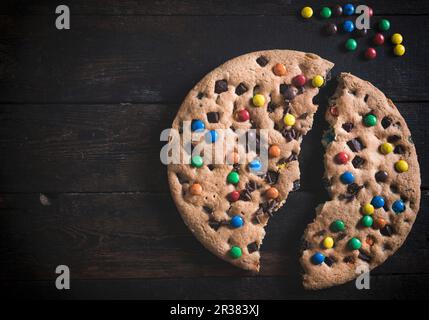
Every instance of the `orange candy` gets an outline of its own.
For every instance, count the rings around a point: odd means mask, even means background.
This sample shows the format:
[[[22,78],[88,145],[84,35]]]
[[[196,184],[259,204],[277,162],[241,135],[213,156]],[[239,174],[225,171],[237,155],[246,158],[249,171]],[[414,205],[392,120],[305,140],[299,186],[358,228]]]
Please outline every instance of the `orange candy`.
[[[201,195],[202,191],[202,186],[200,184],[196,183],[195,183],[191,185],[189,190],[192,195]]]
[[[284,64],[278,63],[273,67],[273,73],[278,76],[282,76],[286,75],[286,68]]]
[[[373,227],[376,229],[380,229],[384,228],[387,223],[385,219],[381,218],[377,218],[374,220]]]
[[[268,153],[269,151],[269,157],[273,158],[278,157],[280,156],[281,152],[281,150],[279,146],[275,145],[271,145],[269,148]]]
[[[269,188],[266,192],[267,199],[268,198],[270,199],[274,199],[278,198],[279,194],[278,190],[276,188],[273,187]]]

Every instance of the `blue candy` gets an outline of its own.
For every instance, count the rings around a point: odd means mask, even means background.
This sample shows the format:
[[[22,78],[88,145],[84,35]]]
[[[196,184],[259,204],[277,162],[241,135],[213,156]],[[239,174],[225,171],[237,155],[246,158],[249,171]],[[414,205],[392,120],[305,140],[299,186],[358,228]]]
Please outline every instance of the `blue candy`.
[[[379,196],[374,196],[371,202],[371,203],[376,209],[384,207],[385,203],[385,201],[383,197]]]
[[[204,130],[205,129],[205,125],[203,121],[199,120],[192,120],[191,126],[191,130],[193,131],[200,132]]]
[[[325,258],[325,257],[322,253],[318,252],[316,252],[311,258],[312,263],[316,265],[318,265],[324,262]]]
[[[396,214],[403,213],[401,212],[405,211],[405,205],[403,201],[401,200],[396,200],[392,205],[392,209]]]
[[[347,171],[340,176],[340,178],[341,182],[345,184],[350,184],[354,182],[355,181],[355,177],[354,176],[351,172]]]
[[[343,7],[343,11],[344,15],[348,15],[349,16],[354,14],[355,12],[355,6],[354,8],[353,4],[345,4]]]
[[[243,226],[244,222],[241,216],[235,215],[237,216],[233,216],[230,221],[230,225],[234,228],[239,228]]]
[[[214,130],[211,130],[206,133],[206,141],[209,143],[215,143],[217,141],[218,137],[218,133]]]
[[[257,171],[261,170],[262,166],[260,161],[258,160],[254,160],[249,163],[249,169],[253,171]]]
[[[355,28],[353,22],[349,20],[346,20],[343,24],[343,30],[348,33],[349,33],[353,32],[354,28]]]

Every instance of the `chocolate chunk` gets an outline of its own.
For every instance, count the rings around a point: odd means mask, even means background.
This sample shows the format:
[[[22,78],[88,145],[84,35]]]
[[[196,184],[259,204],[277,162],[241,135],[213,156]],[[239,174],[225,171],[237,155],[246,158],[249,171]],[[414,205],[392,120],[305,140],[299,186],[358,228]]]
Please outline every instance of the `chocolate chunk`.
[[[356,183],[352,183],[347,186],[347,193],[352,195],[356,196],[359,192],[364,186],[360,186]]]
[[[376,181],[380,183],[381,182],[383,183],[387,181],[388,179],[388,173],[385,171],[378,171],[375,175],[375,177]]]
[[[292,128],[289,130],[288,131],[285,127],[282,131],[282,135],[284,136],[288,143],[289,142],[297,138],[297,134],[294,128]]]
[[[344,262],[350,264],[354,264],[355,262],[355,257],[353,256],[346,256],[343,260]]]
[[[219,229],[222,224],[221,222],[213,220],[210,220],[208,223],[210,227],[216,231]]]
[[[286,87],[281,87],[280,90],[284,92],[281,92],[284,97],[285,101],[291,101],[299,94],[299,90],[296,87],[292,86],[287,86],[286,84]]]
[[[217,80],[215,83],[215,93],[219,94],[224,92],[227,91],[228,91],[228,84],[226,80]]]
[[[326,230],[321,230],[317,232],[314,234],[314,237],[320,237],[325,235],[326,234]]]
[[[275,171],[269,170],[266,174],[265,179],[268,183],[272,185],[277,183],[279,175],[279,173]]]
[[[387,116],[383,118],[381,122],[382,127],[385,129],[386,129],[391,125],[393,121],[390,117]]]
[[[256,61],[259,65],[263,67],[267,65],[269,61],[265,56],[261,56],[257,58]]]
[[[303,119],[304,120],[308,117],[308,113],[306,112],[302,114],[297,118],[299,119]]]
[[[280,84],[279,89],[280,94],[284,95],[289,86],[289,85],[282,83],[284,84]]]
[[[358,152],[365,148],[365,147],[360,139],[361,138],[356,138],[347,142],[347,144],[352,151],[354,152]]]
[[[247,86],[243,83],[240,83],[236,88],[235,93],[240,96],[241,95],[246,92],[248,91],[248,90]]]
[[[389,205],[386,201],[383,207],[384,211],[388,212],[390,210]]]
[[[400,139],[401,141],[401,136],[397,135],[392,135],[388,137],[387,140],[390,143],[395,143],[399,141]]]
[[[215,168],[216,167],[212,164],[208,164],[207,166],[210,171],[213,171]]]
[[[335,261],[334,260],[334,259],[328,256],[326,258],[325,256],[324,263],[326,264],[330,267],[332,266]]]
[[[249,254],[250,254],[259,250],[258,244],[255,242],[248,244],[247,247]]]
[[[209,123],[218,123],[219,121],[219,113],[217,112],[208,112],[207,115],[207,119]]]
[[[312,246],[308,241],[304,240],[303,240],[301,244],[301,251],[306,251],[304,250],[311,249],[312,247]]]
[[[257,184],[254,180],[250,180],[247,184],[246,182],[245,189],[248,190],[250,192],[252,192],[257,189],[258,185]]]
[[[262,203],[261,208],[262,206],[262,211],[270,216],[272,216],[277,205],[277,202],[274,200],[270,200],[267,202]]]
[[[212,208],[208,206],[203,206],[203,210],[208,214],[212,214],[213,212],[213,208]]]
[[[351,194],[347,193],[345,194],[340,194],[338,197],[339,200],[346,200],[346,202],[351,202],[354,198],[355,196]]]
[[[244,191],[241,191],[240,195],[240,199],[244,201],[251,201],[252,199],[250,192],[246,189],[242,190]]]
[[[240,169],[240,164],[238,163],[234,163],[233,166],[233,171],[234,171],[238,172]]]
[[[402,145],[397,145],[396,147],[395,145],[394,152],[396,154],[405,154],[405,147]]]
[[[300,189],[300,180],[295,180],[293,183],[293,185],[292,192],[296,191]]]
[[[203,92],[199,92],[197,96],[197,98],[201,100],[204,96],[204,93]]]
[[[399,190],[397,186],[396,185],[392,185],[391,184],[390,189],[392,192],[393,193],[398,194],[399,192]]]
[[[369,96],[367,93],[364,97],[364,102],[366,103],[368,100]],[[363,29],[361,30],[365,30],[367,29]]]
[[[347,235],[346,233],[342,232],[341,232],[337,235],[336,240],[336,242],[338,242],[344,239]]]
[[[347,122],[349,123],[344,123],[342,126],[342,127],[346,132],[350,132],[353,128],[354,127],[353,123]]]
[[[327,178],[328,177],[323,177],[322,180],[322,184],[326,190],[327,189],[330,188],[332,185],[331,179]]]
[[[388,236],[390,237],[394,233],[392,228],[389,224],[385,225],[381,230],[380,228],[380,233],[384,236]]]
[[[277,105],[275,105],[271,100],[268,104],[267,109],[268,112],[270,113],[274,112],[277,107]]]
[[[359,168],[365,163],[365,159],[364,159],[359,156],[355,156],[353,160],[352,159],[352,163],[355,168]]]
[[[298,158],[297,154],[293,152],[292,152],[290,156],[286,159],[288,163],[289,162],[296,161]]]
[[[184,184],[189,182],[189,180],[188,179],[184,177],[180,174],[177,173],[176,175],[180,184]]]
[[[366,254],[361,250],[359,250],[359,253],[358,258],[364,261],[369,262],[370,262],[372,258],[368,255]]]

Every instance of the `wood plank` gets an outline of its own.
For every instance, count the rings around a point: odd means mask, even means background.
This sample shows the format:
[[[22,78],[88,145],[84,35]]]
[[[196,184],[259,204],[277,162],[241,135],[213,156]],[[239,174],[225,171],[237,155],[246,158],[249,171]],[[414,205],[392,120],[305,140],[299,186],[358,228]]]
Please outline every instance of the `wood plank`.
[[[247,15],[296,15],[303,6],[309,5],[309,2],[305,0],[279,0],[249,1],[245,0],[225,1],[220,0],[210,1],[188,0],[153,1],[115,0],[103,0],[101,6],[99,1],[75,0],[69,4],[72,14],[87,15],[236,15],[240,16]],[[409,1],[391,0],[368,0],[365,4],[372,6],[376,14],[380,15],[389,14],[429,14],[429,6],[427,2],[413,0]],[[53,14],[58,3],[48,0],[31,1],[25,0],[3,0],[0,4],[0,14],[8,14],[12,13],[27,14]],[[332,1],[318,1],[317,6],[313,6],[315,10],[320,9],[324,5],[332,6]],[[338,3],[347,3],[351,1],[338,1]]]
[[[429,84],[426,69],[426,48],[429,44],[423,41],[429,28],[429,20],[424,16],[388,16],[392,23],[392,30],[399,31],[404,35],[408,53],[402,58],[392,57],[390,44],[378,49],[379,57],[372,61],[365,61],[361,58],[367,39],[359,40],[359,51],[345,54],[341,48],[347,36],[343,34],[329,39],[319,33],[325,22],[317,19],[312,23],[307,23],[295,17],[245,16],[144,16],[74,16],[71,29],[65,32],[55,29],[53,16],[23,16],[3,16],[0,20],[0,58],[2,65],[0,72],[0,102],[27,103],[59,103],[166,102],[179,103],[194,84],[205,74],[228,59],[247,52],[270,48],[285,48],[314,52],[337,63],[334,72],[349,71],[372,82],[394,100],[409,101],[429,101]]]
[[[12,281],[0,282],[8,298],[33,299],[149,299],[192,299],[251,300],[255,299],[264,300],[291,299],[326,300],[330,299],[341,300],[350,300],[423,299],[429,298],[427,288],[429,284],[429,275],[425,274],[417,275],[396,275],[372,275],[370,281],[370,290],[357,290],[354,282],[328,289],[316,291],[306,291],[300,285],[298,279],[286,277],[218,277],[183,279],[178,278],[170,279],[91,280],[71,280],[71,289],[58,291],[55,287],[53,281],[21,282]],[[159,308],[160,313],[169,311],[171,309]]]
[[[0,203],[0,251],[2,258],[0,265],[0,280],[53,280],[55,267],[60,264],[68,265],[72,271],[73,279],[165,278],[186,277],[230,276],[239,277],[252,275],[218,259],[203,248],[184,225],[168,194],[128,193],[103,193],[82,194],[48,194],[41,200],[39,194],[0,194]],[[267,236],[262,247],[262,270],[259,276],[284,276],[288,279],[299,279],[301,271],[298,260],[301,237],[306,225],[313,219],[315,206],[324,200],[324,196],[309,192],[296,192],[291,195],[286,206],[272,219],[267,229]],[[426,191],[422,201],[421,211],[413,230],[403,247],[383,265],[372,274],[408,273],[426,273],[429,267],[429,262],[426,257],[429,246],[427,231],[429,227],[429,195]]]
[[[115,192],[131,191],[168,192],[165,166],[159,161],[159,153],[164,143],[159,141],[160,132],[171,124],[177,109],[177,105],[141,105],[120,104],[116,105],[0,105],[0,192]],[[323,118],[325,101],[317,115],[314,128],[305,139],[300,160],[303,190],[322,190],[321,178],[323,174],[323,151],[320,141],[326,123]],[[429,187],[429,169],[422,164],[429,162],[428,146],[425,142],[429,132],[427,121],[429,114],[429,103],[398,103],[399,109],[407,121],[412,132],[421,165],[423,187]],[[323,96],[331,94],[325,90]]]

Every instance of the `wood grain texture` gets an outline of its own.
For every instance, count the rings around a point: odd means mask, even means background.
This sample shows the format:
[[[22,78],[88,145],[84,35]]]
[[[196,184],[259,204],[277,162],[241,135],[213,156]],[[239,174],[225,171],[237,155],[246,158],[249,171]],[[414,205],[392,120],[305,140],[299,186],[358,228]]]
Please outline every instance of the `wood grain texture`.
[[[362,57],[368,39],[359,39],[359,50],[352,53],[341,52],[347,36],[343,34],[328,38],[319,34],[325,22],[316,19],[311,24],[295,17],[243,16],[238,18],[233,16],[97,16],[74,16],[69,31],[59,31],[54,26],[54,18],[43,16],[4,16],[0,21],[0,58],[2,62],[0,73],[0,102],[27,103],[92,103],[137,102],[149,103],[162,102],[180,103],[186,94],[202,76],[228,59],[252,51],[271,48],[282,48],[314,52],[336,63],[335,72],[348,71],[364,79],[368,79],[394,100],[409,101],[429,100],[429,83],[426,79],[427,75],[425,42],[420,41],[425,38],[429,29],[429,20],[424,16],[389,16],[394,30],[401,31],[406,40],[407,54],[401,58],[393,57],[390,44],[378,49],[379,58],[366,62]],[[300,30],[295,33],[287,30]]]

